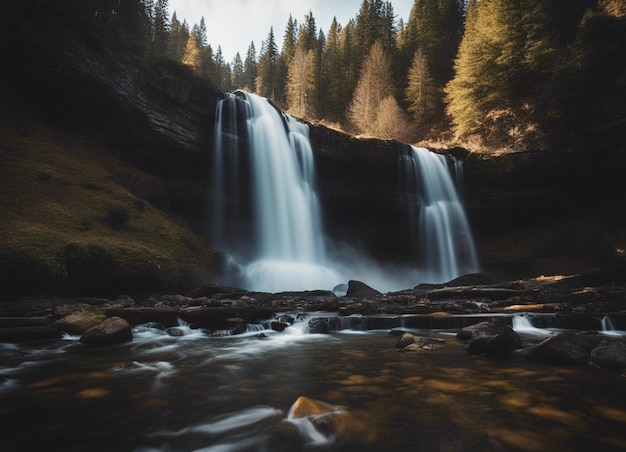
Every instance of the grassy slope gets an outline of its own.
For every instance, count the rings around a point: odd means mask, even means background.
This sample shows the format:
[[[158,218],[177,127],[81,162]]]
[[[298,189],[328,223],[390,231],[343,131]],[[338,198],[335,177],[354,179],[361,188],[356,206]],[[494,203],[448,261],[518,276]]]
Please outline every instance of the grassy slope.
[[[113,156],[109,150],[85,137],[75,136],[48,126],[23,108],[14,105],[11,111],[3,107],[0,128],[0,298],[22,295],[58,294],[111,295],[128,292],[184,289],[194,283],[200,284],[215,275],[219,260],[218,256],[208,250],[202,241],[188,229],[183,221],[157,209],[125,188],[129,186],[163,184],[159,179],[136,170]],[[131,185],[126,180],[130,175],[134,179]]]

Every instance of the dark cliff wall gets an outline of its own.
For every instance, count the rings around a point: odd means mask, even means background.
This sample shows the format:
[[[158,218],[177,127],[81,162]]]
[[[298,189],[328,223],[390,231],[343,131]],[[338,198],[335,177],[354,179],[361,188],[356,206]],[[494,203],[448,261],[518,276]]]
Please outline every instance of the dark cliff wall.
[[[4,20],[2,58],[12,63],[2,67],[2,84],[45,114],[50,122],[110,145],[122,159],[162,179],[157,188],[134,185],[130,176],[126,184],[136,194],[164,211],[171,211],[185,218],[196,233],[202,236],[207,232],[210,177],[216,103],[224,94],[178,65],[165,61],[140,64],[114,56],[83,40],[58,17],[35,23],[23,17],[13,21]],[[487,269],[532,274],[554,272],[561,268],[577,270],[613,257],[625,245],[624,216],[621,194],[625,192],[623,170],[626,166],[624,148],[614,150],[604,143],[597,152],[528,152],[494,156],[464,154],[466,187],[465,202],[482,264]],[[326,233],[336,242],[346,241],[362,248],[375,258],[391,261],[415,260],[407,243],[410,233],[405,198],[399,188],[398,161],[407,148],[398,142],[377,140],[358,140],[318,125],[311,125],[310,134],[314,150]]]

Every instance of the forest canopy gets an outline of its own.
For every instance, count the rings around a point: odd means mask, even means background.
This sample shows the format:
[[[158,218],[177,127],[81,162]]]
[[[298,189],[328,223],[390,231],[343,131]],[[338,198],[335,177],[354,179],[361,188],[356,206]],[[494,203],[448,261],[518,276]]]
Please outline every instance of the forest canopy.
[[[415,0],[408,20],[397,17],[390,1],[363,0],[354,18],[341,25],[335,18],[325,32],[310,11],[300,20],[290,17],[283,32],[271,28],[258,49],[253,42],[227,62],[218,43],[208,43],[205,21],[191,25],[169,10],[168,0],[58,0],[69,22],[80,28],[87,38],[116,53],[144,65],[156,60],[168,60],[227,91],[242,89],[267,97],[294,116],[331,125],[351,133],[412,142],[444,141],[478,149],[506,148],[511,149],[543,148],[578,142],[623,129],[626,121],[626,0],[571,0],[565,5],[557,0]],[[277,33],[282,33],[282,47],[278,47]]]

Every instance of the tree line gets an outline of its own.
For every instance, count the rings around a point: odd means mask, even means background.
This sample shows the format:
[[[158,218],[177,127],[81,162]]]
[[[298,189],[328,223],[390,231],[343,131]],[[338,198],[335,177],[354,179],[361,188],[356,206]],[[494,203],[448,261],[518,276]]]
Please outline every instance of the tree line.
[[[310,11],[300,22],[290,16],[284,30],[280,50],[273,27],[258,49],[252,41],[243,57],[239,52],[230,63],[225,60],[221,47],[208,43],[205,19],[192,26],[169,12],[168,0],[90,0],[81,7],[90,9],[97,24],[119,38],[114,42],[144,59],[167,58],[184,64],[200,77],[205,77],[227,92],[240,88],[265,96],[297,117],[336,124],[349,132],[412,142],[439,137],[490,146],[543,146],[556,136],[600,129],[607,123],[623,123],[626,86],[626,0],[569,0],[566,6],[559,0],[415,0],[408,20],[398,19],[390,1],[363,0],[355,17],[342,25],[335,18],[325,33]]]

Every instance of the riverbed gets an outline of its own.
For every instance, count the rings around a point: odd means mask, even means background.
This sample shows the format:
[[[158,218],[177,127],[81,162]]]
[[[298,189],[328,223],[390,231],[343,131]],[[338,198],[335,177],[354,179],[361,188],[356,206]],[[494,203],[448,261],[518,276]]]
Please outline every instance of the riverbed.
[[[466,354],[466,344],[455,339],[454,331],[409,331],[446,340],[433,349],[416,352],[397,351],[395,345],[398,338],[386,330],[333,332],[329,334],[309,334],[304,320],[280,333],[258,326],[239,336],[215,337],[181,324],[185,336],[173,337],[152,325],[135,326],[131,343],[99,348],[79,343],[78,337],[66,336],[58,341],[0,345],[5,354],[12,351],[26,359],[18,364],[0,367],[0,446],[1,450],[144,451],[244,451],[351,450],[382,451],[617,450],[626,450],[626,413],[625,380],[619,373],[587,366],[562,367],[529,363],[521,349],[506,359],[495,360]],[[351,425],[327,437],[308,430],[289,416],[290,408],[300,395],[323,401],[349,413]],[[551,331],[520,332],[525,344],[536,342]]]

